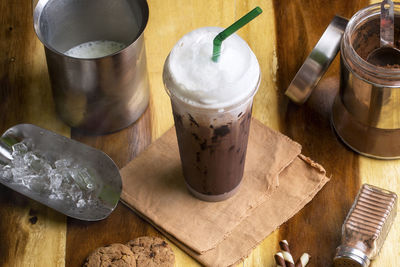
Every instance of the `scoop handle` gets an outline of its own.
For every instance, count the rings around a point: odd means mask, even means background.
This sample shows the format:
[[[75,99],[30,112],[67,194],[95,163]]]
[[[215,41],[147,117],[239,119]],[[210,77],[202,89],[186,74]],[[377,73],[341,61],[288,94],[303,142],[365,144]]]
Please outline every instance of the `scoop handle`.
[[[7,164],[11,162],[13,158],[12,155],[12,149],[10,145],[2,138],[0,138],[0,162],[6,163]]]
[[[383,0],[381,4],[380,30],[380,46],[392,46],[393,48],[394,42],[394,5],[392,1],[390,0]]]

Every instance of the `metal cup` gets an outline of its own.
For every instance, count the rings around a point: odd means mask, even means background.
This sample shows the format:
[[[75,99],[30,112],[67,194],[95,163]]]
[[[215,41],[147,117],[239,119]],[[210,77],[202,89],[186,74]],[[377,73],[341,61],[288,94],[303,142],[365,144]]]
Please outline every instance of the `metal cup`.
[[[143,32],[147,24],[149,12],[146,0],[39,0],[34,11],[34,27],[38,37],[45,47],[46,59],[57,112],[62,119],[70,126],[91,133],[104,133],[116,131],[126,127],[138,119],[145,110],[149,101],[149,92]],[[125,44],[125,48],[113,54],[98,58],[88,59],[71,57],[64,54],[69,49],[83,43],[98,40],[104,40],[113,41]]]

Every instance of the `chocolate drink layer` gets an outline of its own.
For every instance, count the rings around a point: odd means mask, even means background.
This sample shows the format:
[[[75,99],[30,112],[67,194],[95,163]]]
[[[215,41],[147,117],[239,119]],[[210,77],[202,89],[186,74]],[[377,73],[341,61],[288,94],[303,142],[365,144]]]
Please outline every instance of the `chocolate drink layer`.
[[[338,247],[335,259],[335,266],[350,266],[349,263],[359,263],[359,265],[350,265],[353,266],[368,266],[370,261],[378,254],[384,242],[396,215],[397,207],[397,194],[369,185],[364,184],[361,188],[355,201],[343,225],[342,234],[342,244]]]
[[[221,114],[217,112],[211,112],[204,109],[204,113],[200,111],[185,112],[172,102],[176,130],[184,175],[186,182],[191,188],[200,193],[206,195],[221,195],[232,191],[240,184],[243,175],[251,117],[252,99],[250,99],[242,105],[226,113]]]

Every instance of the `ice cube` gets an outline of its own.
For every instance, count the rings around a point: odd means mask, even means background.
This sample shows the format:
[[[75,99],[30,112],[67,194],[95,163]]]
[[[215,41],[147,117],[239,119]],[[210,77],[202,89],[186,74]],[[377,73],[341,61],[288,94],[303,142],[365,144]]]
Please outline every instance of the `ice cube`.
[[[14,168],[21,169],[25,168],[25,166],[23,158],[24,157],[14,156],[12,162],[12,167]]]
[[[49,188],[52,190],[56,190],[60,189],[61,185],[63,181],[63,176],[61,174],[57,173],[56,173],[50,176],[50,183]]]
[[[47,196],[49,199],[62,201],[67,207],[76,208],[81,208],[93,205],[97,205],[97,193],[94,171],[86,167],[74,163],[73,158],[62,158],[55,161],[51,158],[44,158],[42,151],[33,150],[33,144],[29,144],[24,141],[13,146],[13,160],[9,167],[0,165],[0,179],[9,179],[15,183],[26,187],[34,192],[39,193],[43,196]]]
[[[87,168],[83,168],[81,172],[80,173],[86,185],[86,189],[89,191],[90,191],[94,190],[95,184],[94,179],[91,171],[90,173],[89,170]]]
[[[49,197],[52,199],[57,200],[64,200],[66,197],[66,193],[62,191],[58,190],[59,191],[53,191],[53,193],[51,193]]]
[[[93,179],[89,173],[87,169],[88,168],[79,169],[79,166],[74,166],[77,167],[71,170],[70,169],[70,174],[73,179],[76,183],[82,190],[91,191],[94,189],[94,184]]]
[[[20,168],[15,167],[11,169],[11,170],[13,177],[14,182],[18,184],[23,184],[23,178],[29,174],[25,168],[24,167]]]
[[[29,172],[35,173],[41,175],[47,175],[48,170],[48,166],[49,168],[51,166],[32,152],[28,152],[28,153],[24,155],[23,159],[25,164],[29,170]]]
[[[0,170],[0,179],[2,179],[6,181],[8,181],[12,180],[13,176],[12,172],[11,171],[11,166],[7,165],[3,166],[2,167]]]
[[[28,147],[22,142],[18,143],[17,143],[13,145],[12,144],[12,148],[13,152],[12,153],[13,157],[19,155],[23,155],[27,153],[28,149]]]
[[[42,158],[41,165],[42,163],[41,167],[42,171],[49,176],[50,176],[50,174],[53,170],[50,164],[44,160]]]
[[[39,159],[34,153],[30,151],[31,152],[27,152],[24,156],[23,154],[23,158],[25,162],[25,164],[30,165],[34,162],[39,160]]]
[[[76,206],[78,207],[76,208],[81,208],[85,206],[86,205],[86,201],[83,199],[79,199],[77,202]]]
[[[65,159],[61,159],[54,162],[56,169],[64,169],[70,167],[72,162],[72,159],[68,158],[63,158]]]
[[[31,190],[37,193],[45,193],[48,189],[48,183],[46,177],[37,175],[29,175],[23,178],[24,182],[25,181],[27,187]]]
[[[25,186],[29,188],[30,188],[30,184],[32,179],[34,179],[38,177],[37,175],[33,175],[28,173],[27,174],[19,177],[20,179],[20,183],[21,183]]]
[[[82,199],[83,195],[82,191],[76,184],[72,185],[70,189],[66,192],[70,197],[72,201],[76,202],[80,199]]]

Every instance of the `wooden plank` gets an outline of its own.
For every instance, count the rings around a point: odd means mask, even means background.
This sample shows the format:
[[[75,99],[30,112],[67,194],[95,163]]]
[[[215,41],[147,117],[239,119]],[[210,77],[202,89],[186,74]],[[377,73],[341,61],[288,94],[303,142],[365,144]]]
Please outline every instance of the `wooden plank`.
[[[335,249],[340,242],[340,232],[343,221],[361,184],[366,182],[392,190],[400,195],[400,187],[397,177],[400,172],[399,161],[379,161],[359,156],[345,147],[336,137],[330,126],[330,106],[338,88],[338,60],[336,60],[306,105],[299,107],[289,103],[283,92],[333,16],[338,14],[349,18],[357,10],[367,5],[368,1],[281,0],[267,1],[245,0],[221,1],[169,0],[165,1],[149,0],[150,20],[145,35],[151,92],[151,106],[137,123],[118,133],[102,136],[87,136],[73,131],[73,138],[105,151],[122,167],[144,149],[144,147],[174,125],[169,100],[162,83],[162,70],[164,61],[173,45],[183,34],[201,26],[218,26],[225,27],[257,5],[263,8],[264,14],[238,32],[245,39],[258,57],[263,74],[261,84],[254,103],[254,116],[269,126],[286,134],[303,145],[303,152],[323,165],[332,179],[316,198],[299,213],[262,242],[244,262],[244,266],[274,266],[272,255],[278,250],[278,240],[289,239],[295,258],[307,250],[313,257],[309,266],[330,266]],[[0,266],[79,266],[90,251],[99,246],[116,242],[123,242],[141,235],[160,235],[157,231],[121,204],[109,218],[100,222],[86,223],[72,219],[68,220],[68,236],[66,237],[65,217],[0,185],[0,237]],[[0,51],[0,98],[1,130],[22,122],[32,123],[68,136],[71,130],[55,116],[43,50],[33,31],[30,1],[16,0],[0,1]],[[398,216],[379,257],[370,266],[400,266],[400,229]],[[176,266],[194,266],[198,265],[193,259],[172,244],[176,257]]]
[[[360,176],[362,183],[366,183],[376,185],[376,186],[390,190],[394,192],[400,197],[400,183],[399,179],[400,175],[400,160],[389,160],[391,161],[378,160],[364,157],[360,157]],[[373,262],[372,266],[400,266],[400,217],[398,214],[390,231],[379,255]]]
[[[398,178],[400,175],[400,160],[392,160],[388,161],[371,159],[366,157],[360,157],[359,163],[360,165],[360,176],[362,183],[368,183],[393,191],[400,197],[400,183]],[[400,216],[397,216],[390,231],[378,258],[373,261],[373,266],[400,266],[400,226]],[[379,3],[380,1],[373,0],[369,3]]]
[[[236,12],[236,8],[230,0],[210,1],[181,0],[173,1],[169,0],[165,1],[149,0],[150,18],[145,34],[148,69],[151,91],[152,129],[152,140],[159,138],[166,130],[173,126],[173,121],[172,112],[168,95],[166,94],[162,80],[163,65],[168,54],[177,41],[185,34],[199,27],[212,26],[227,27],[234,21],[234,16]],[[198,263],[177,247],[172,244],[176,259],[176,266],[197,266]]]
[[[254,99],[253,110],[253,116],[265,124],[274,129],[279,130],[279,116],[277,116],[279,91],[276,83],[278,66],[277,58],[275,26],[275,15],[272,1],[242,0],[236,2],[235,21],[258,5],[262,8],[263,13],[247,25],[238,31],[238,35],[242,37],[248,44],[255,54],[259,62],[261,70],[261,82],[257,93]]]
[[[224,26],[228,25],[233,21],[234,7],[229,1],[159,1],[153,0],[148,2],[150,10],[150,19],[145,34],[145,40],[151,95],[150,108],[140,122],[126,130],[113,134],[116,137],[104,136],[97,137],[80,135],[73,131],[72,137],[87,144],[103,150],[114,159],[119,167],[123,166],[141,151],[150,141],[158,138],[173,125],[173,118],[168,96],[165,91],[162,81],[162,73],[164,62],[169,52],[178,39],[186,33],[199,27],[219,25]],[[155,229],[139,218],[131,211],[120,203],[117,209],[104,221],[93,223],[84,223],[68,219],[67,256],[66,266],[79,266],[89,253],[97,247],[107,244],[118,242],[124,242],[142,235],[160,235]],[[198,265],[192,258],[171,243],[176,257],[176,266],[194,266]],[[127,148],[126,144],[135,144]],[[79,245],[79,250],[75,249]]]
[[[317,161],[325,167],[331,180],[312,202],[279,229],[280,239],[287,239],[292,246],[293,257],[298,258],[303,252],[307,252],[313,256],[309,266],[329,266],[332,262],[335,251],[340,242],[342,223],[347,212],[360,185],[359,176],[358,155],[350,151],[338,141],[330,126],[330,112],[333,99],[337,92],[339,84],[338,57],[307,103],[301,107],[296,106],[292,103],[288,104],[287,99],[281,97],[280,104],[281,131],[300,143],[303,147],[303,153]],[[350,18],[353,13],[364,5],[363,3],[345,2],[299,1],[274,1],[276,16],[277,33],[278,61],[279,68],[278,75],[278,85],[280,92],[284,92],[297,71],[335,14]],[[322,11],[326,13],[322,16],[315,16]],[[297,25],[292,28],[288,25]]]
[[[125,206],[119,203],[115,211],[106,219],[98,222],[86,222],[68,218],[66,254],[66,266],[81,266],[89,253],[98,247],[113,243],[124,243],[138,236],[145,235],[150,231],[152,231],[151,227]],[[151,110],[148,108],[138,121],[127,128],[113,134],[93,136],[94,135],[86,135],[73,130],[71,137],[76,140],[102,150],[109,155],[120,168],[121,168],[143,150],[151,141]],[[153,234],[157,235],[153,229]]]
[[[277,112],[279,108],[279,101],[280,93],[276,82],[278,66],[276,45],[277,39],[275,32],[276,30],[274,9],[272,1],[258,1],[254,0],[246,1],[236,1],[236,6],[235,19],[238,19],[252,9],[257,6],[261,7],[263,11],[261,15],[245,27],[237,32],[249,45],[255,54],[259,62],[262,74],[259,89],[254,99],[253,108],[253,116],[263,123],[276,130],[280,130],[280,119]],[[273,253],[276,249],[276,245],[279,241],[279,233],[276,231],[269,236],[258,246],[251,253],[244,261],[243,266],[249,267],[254,266],[275,266],[273,257]],[[236,266],[242,266],[241,263]]]
[[[1,185],[0,186],[0,223],[1,236],[0,251],[0,266],[64,266],[65,260],[65,249],[66,231],[65,216],[23,196]]]
[[[173,126],[173,118],[169,98],[165,91],[162,81],[162,74],[164,62],[170,51],[177,41],[185,34],[199,27],[212,26],[227,27],[233,22],[235,12],[235,8],[231,1],[227,0],[212,1],[180,0],[173,1],[171,0],[164,1],[150,0],[148,2],[150,10],[150,19],[145,34],[147,58],[151,90],[152,122],[152,136],[154,140],[161,136],[166,130]]]
[[[330,266],[334,255],[336,246],[340,245],[341,226],[358,190],[361,183],[359,160],[359,156],[348,149],[337,139],[330,125],[330,111],[333,98],[337,92],[339,85],[338,58],[334,63],[317,88],[310,99],[304,106],[299,107],[289,102],[283,94],[295,74],[335,14],[350,18],[355,11],[367,5],[367,1],[350,2],[324,1],[274,1],[274,5],[276,32],[278,67],[276,86],[279,92],[278,98],[270,101],[276,101],[278,108],[271,117],[279,117],[279,130],[303,145],[303,153],[312,158],[323,165],[332,179],[312,202],[279,229],[279,240],[287,239],[292,246],[293,257],[297,258],[304,252],[310,253],[313,258],[308,266]],[[250,257],[246,262],[249,266],[274,266],[271,255],[278,250],[276,236],[272,235],[266,239],[260,247],[265,247],[264,253],[254,260]],[[254,115],[268,112],[264,106],[255,106]],[[269,246],[273,243],[277,244],[273,251]],[[393,266],[391,265],[376,265],[380,266]]]
[[[0,36],[0,79],[1,86],[0,91],[0,98],[2,102],[0,109],[1,116],[0,125],[1,132],[18,123],[32,123],[65,135],[69,137],[69,128],[62,123],[55,115],[45,61],[43,47],[33,31],[32,8],[30,1],[16,1],[6,0],[0,2],[0,23],[1,27]],[[66,231],[65,216],[14,192],[0,185],[0,229],[1,233],[0,252],[0,266],[64,266]]]

